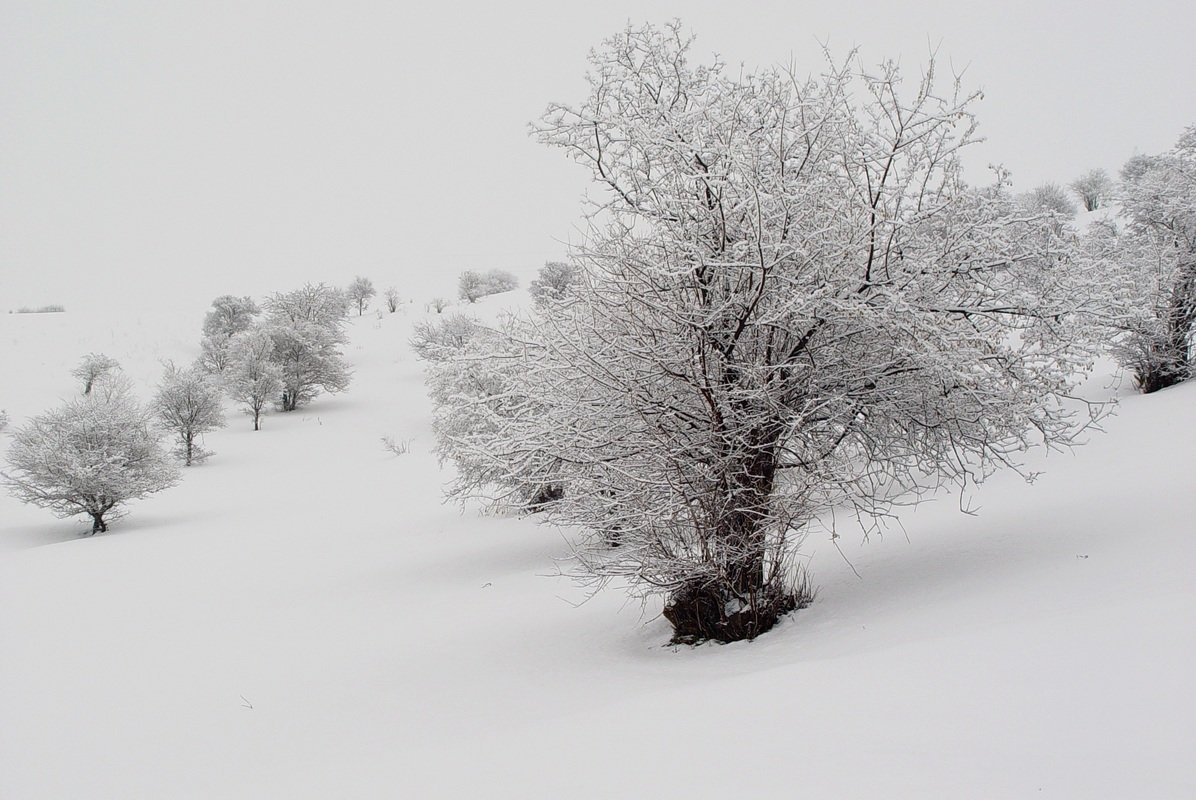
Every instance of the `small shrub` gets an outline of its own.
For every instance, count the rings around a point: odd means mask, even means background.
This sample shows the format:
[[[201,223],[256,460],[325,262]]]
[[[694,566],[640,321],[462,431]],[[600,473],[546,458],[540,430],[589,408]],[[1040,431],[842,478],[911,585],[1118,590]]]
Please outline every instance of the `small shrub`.
[[[1113,183],[1109,176],[1104,170],[1094,169],[1069,184],[1073,191],[1079,196],[1086,211],[1093,211],[1106,206],[1113,193]]]
[[[1050,211],[1067,218],[1074,217],[1079,210],[1062,187],[1054,183],[1048,183],[1037,187],[1023,197],[1023,203],[1031,209],[1044,210]]]
[[[548,302],[563,300],[569,293],[572,286],[577,280],[577,270],[573,265],[565,262],[547,262],[539,271],[538,278],[530,283],[529,291],[536,303],[542,305]]]
[[[389,451],[396,456],[405,455],[410,449],[411,439],[397,440],[391,435],[381,436],[381,441],[385,449]]]

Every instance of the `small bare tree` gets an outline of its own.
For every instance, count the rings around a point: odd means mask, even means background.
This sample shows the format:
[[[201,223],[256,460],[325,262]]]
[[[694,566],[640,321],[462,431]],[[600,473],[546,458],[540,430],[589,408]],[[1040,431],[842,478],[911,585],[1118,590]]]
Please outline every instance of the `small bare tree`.
[[[370,300],[376,295],[376,291],[370,279],[365,277],[358,276],[352,281],[347,290],[347,294],[351,302],[355,304],[357,308],[359,317],[368,305]]]
[[[397,288],[392,286],[387,288],[385,291],[385,298],[388,310],[391,313],[395,313],[400,305],[401,298]]]
[[[177,454],[187,466],[207,458],[212,454],[201,448],[197,440],[205,433],[224,426],[220,388],[210,377],[198,369],[180,369],[169,363],[154,398],[152,407],[159,424],[177,438]]]
[[[78,366],[70,373],[83,383],[83,395],[90,395],[97,381],[112,371],[121,369],[119,363],[115,360],[102,353],[90,353],[83,357]]]
[[[260,430],[260,419],[263,411],[271,400],[278,397],[283,387],[281,369],[275,361],[274,340],[269,331],[264,329],[254,328],[239,334],[231,340],[229,349],[230,361],[226,382],[226,388],[230,397],[236,402],[244,406],[247,412],[252,415],[254,432]]]

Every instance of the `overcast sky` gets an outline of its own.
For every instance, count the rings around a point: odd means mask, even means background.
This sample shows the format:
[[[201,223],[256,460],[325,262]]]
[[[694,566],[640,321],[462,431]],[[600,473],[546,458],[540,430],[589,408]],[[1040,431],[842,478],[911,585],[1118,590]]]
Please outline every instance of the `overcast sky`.
[[[802,72],[819,70],[819,41],[841,54],[857,44],[868,61],[897,56],[914,68],[933,46],[987,96],[976,109],[986,141],[967,161],[973,167],[1001,161],[1022,189],[1047,181],[1066,182],[1093,166],[1115,171],[1130,154],[1168,149],[1185,126],[1196,122],[1196,14],[1190,1],[1086,2],[726,2],[365,3],[347,2],[16,2],[0,0],[0,310],[45,303],[82,304],[121,294],[131,298],[191,293],[204,307],[216,293],[259,294],[319,280],[342,284],[358,273],[410,289],[420,302],[433,292],[450,292],[461,269],[502,267],[529,274],[545,260],[561,258],[578,228],[579,198],[587,183],[583,168],[530,140],[526,126],[551,100],[581,101],[586,51],[630,21],[662,23],[677,15],[698,37],[696,51],[753,67],[792,60]]]

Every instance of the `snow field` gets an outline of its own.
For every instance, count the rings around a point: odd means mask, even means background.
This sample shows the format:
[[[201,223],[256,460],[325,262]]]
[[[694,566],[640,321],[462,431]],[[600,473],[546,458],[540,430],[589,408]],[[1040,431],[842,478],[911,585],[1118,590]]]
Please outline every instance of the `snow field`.
[[[1189,797],[1196,794],[1189,756],[1196,744],[1196,704],[1190,676],[1196,666],[1192,453],[1196,451],[1195,386],[1183,386],[1145,398],[1122,391],[1122,409],[1085,448],[1036,460],[1045,473],[1033,486],[1001,474],[973,496],[980,515],[963,516],[950,495],[903,515],[904,526],[863,545],[846,527],[839,547],[816,534],[805,543],[819,599],[754,643],[669,649],[667,623],[612,590],[593,597],[555,575],[568,544],[559,530],[443,505],[419,363],[405,344],[419,311],[352,318],[348,356],[356,372],[350,390],[289,414],[268,414],[259,433],[230,407],[228,427],[206,437],[212,459],[186,471],[181,485],[133,505],[108,534],[82,538],[86,525],[0,498],[0,798],[713,797],[789,794],[813,797]],[[75,391],[69,369],[89,350],[115,356],[147,396],[165,357],[185,364],[196,353],[202,309],[165,309],[121,316],[89,311],[0,317],[1,403],[16,425]],[[463,310],[488,315],[516,301],[504,294]],[[378,439],[412,440],[410,453],[394,457]]]

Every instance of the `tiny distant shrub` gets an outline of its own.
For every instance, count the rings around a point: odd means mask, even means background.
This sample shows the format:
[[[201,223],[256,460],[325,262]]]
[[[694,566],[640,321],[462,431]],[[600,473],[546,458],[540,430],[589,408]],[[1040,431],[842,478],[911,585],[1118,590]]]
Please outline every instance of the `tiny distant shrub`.
[[[426,306],[425,310],[433,310],[438,314],[442,313],[444,309],[448,307],[451,303],[448,299],[441,297],[435,297]]]
[[[57,313],[65,312],[65,307],[56,303],[51,305],[46,305],[34,308],[23,306],[15,312],[19,314]]]
[[[1093,211],[1106,206],[1113,193],[1113,183],[1106,171],[1099,169],[1094,169],[1078,178],[1069,185],[1079,197],[1086,211]]]
[[[400,303],[400,295],[396,287],[387,287],[385,291],[385,297],[387,308],[390,313],[395,313],[397,310]]]

